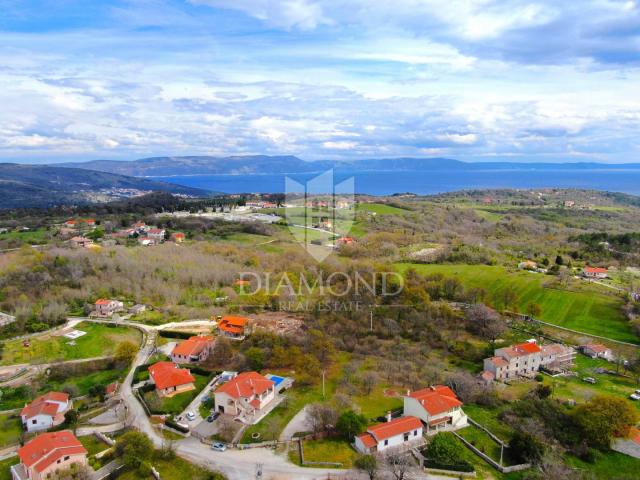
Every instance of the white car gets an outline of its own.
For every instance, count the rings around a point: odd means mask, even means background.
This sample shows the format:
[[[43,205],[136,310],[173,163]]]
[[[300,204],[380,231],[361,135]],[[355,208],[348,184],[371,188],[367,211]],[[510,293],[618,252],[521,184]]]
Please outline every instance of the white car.
[[[190,421],[191,421],[195,420],[196,416],[194,412],[193,411],[190,411],[186,414],[186,418]]]
[[[629,398],[635,401],[640,400],[640,394],[638,393],[632,393]]]
[[[224,452],[226,449],[226,445],[222,443],[218,442],[212,444],[211,449],[215,451]]]

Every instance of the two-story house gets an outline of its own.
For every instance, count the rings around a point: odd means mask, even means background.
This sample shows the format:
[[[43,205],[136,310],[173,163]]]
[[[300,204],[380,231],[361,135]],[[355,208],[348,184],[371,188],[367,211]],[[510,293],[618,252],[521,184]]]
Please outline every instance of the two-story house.
[[[95,303],[95,315],[98,317],[111,317],[113,314],[124,310],[124,306],[123,302],[115,300],[107,299],[98,299]]]
[[[417,417],[422,421],[426,428],[426,433],[429,434],[442,430],[454,430],[468,426],[467,416],[461,408],[463,404],[449,387],[442,385],[437,385],[412,392],[408,392],[404,399],[404,404],[403,415]]]
[[[276,398],[275,382],[255,372],[244,372],[233,378],[218,388],[214,393],[216,410],[221,413],[234,416],[258,417],[263,410]]]
[[[484,370],[493,374],[495,380],[501,380],[510,379],[518,377],[533,377],[538,371],[542,361],[541,348],[533,341],[531,341],[502,348],[496,349],[494,353],[494,357],[484,359]]]
[[[34,432],[48,429],[61,424],[64,422],[64,414],[73,407],[69,394],[61,392],[48,392],[48,393],[38,397],[28,404],[22,409],[20,414],[23,426],[27,432]]]

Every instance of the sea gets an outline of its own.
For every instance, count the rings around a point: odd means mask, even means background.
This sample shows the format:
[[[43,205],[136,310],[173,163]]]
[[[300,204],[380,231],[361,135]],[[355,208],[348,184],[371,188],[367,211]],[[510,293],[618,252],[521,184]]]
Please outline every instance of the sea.
[[[528,189],[561,188],[591,189],[640,195],[640,168],[610,169],[605,168],[585,169],[549,168],[537,169],[524,166],[506,169],[502,168],[493,169],[414,171],[361,171],[355,172],[343,171],[334,173],[334,185],[353,177],[355,193],[383,196],[399,193],[412,193],[423,195],[475,189]],[[285,180],[287,176],[300,183],[304,183],[314,178],[318,173],[299,174],[228,174],[151,177],[155,179],[216,192],[232,193],[285,193]]]

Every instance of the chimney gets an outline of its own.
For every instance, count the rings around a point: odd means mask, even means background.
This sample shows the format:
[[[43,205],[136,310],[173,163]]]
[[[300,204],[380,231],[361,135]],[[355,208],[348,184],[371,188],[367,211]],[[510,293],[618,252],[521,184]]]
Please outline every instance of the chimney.
[[[386,415],[386,420],[387,422],[391,422],[392,418],[391,413],[389,410]]]
[[[406,394],[406,396],[410,396],[411,390],[409,389],[407,389]]]

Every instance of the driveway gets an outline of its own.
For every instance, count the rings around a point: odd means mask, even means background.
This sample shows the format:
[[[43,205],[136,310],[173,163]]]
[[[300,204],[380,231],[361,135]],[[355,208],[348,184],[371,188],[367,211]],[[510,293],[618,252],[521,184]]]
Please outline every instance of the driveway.
[[[306,423],[306,405],[292,418],[280,434],[279,441],[287,441],[292,439],[294,434],[298,432],[303,432],[308,430],[309,428]]]

